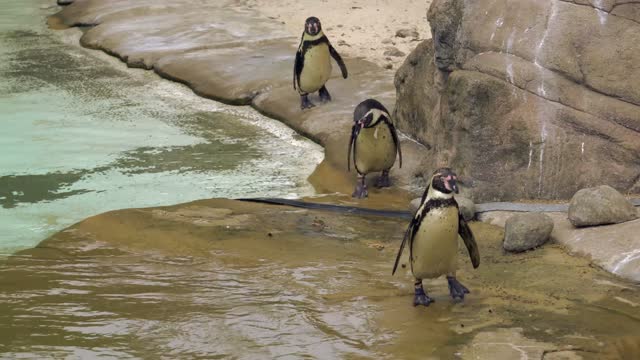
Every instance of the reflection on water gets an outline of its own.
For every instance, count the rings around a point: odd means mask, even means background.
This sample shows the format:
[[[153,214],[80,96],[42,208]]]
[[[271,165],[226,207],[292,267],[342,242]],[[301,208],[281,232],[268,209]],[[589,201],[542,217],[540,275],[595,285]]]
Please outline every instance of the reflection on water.
[[[229,266],[228,262],[188,257],[134,256],[115,254],[69,262],[67,258],[43,260],[17,259],[0,276],[2,283],[0,324],[13,324],[0,330],[0,336],[8,347],[4,349],[6,356],[62,356],[80,352],[86,355],[107,355],[118,357],[156,358],[160,355],[200,356],[204,358],[270,358],[305,355],[320,358],[339,358],[346,354],[371,355],[367,347],[376,339],[367,323],[375,314],[375,306],[363,304],[356,300],[332,304],[318,294],[342,291],[352,281],[366,282],[371,274],[367,271],[351,271],[358,268],[358,261],[348,261],[342,264],[312,263],[303,266],[288,268],[278,261],[266,261]],[[29,285],[6,283],[9,278],[28,279]],[[320,289],[322,279],[331,279]],[[42,353],[33,344],[42,344]]]
[[[603,359],[607,344],[615,344],[623,354],[633,354],[640,317],[632,304],[640,302],[638,290],[588,266],[586,261],[569,257],[558,248],[548,247],[512,258],[501,254],[501,230],[488,224],[471,224],[482,250],[482,266],[474,271],[466,258],[461,256],[459,277],[472,291],[461,305],[450,302],[445,279],[424,282],[436,302],[428,308],[411,307],[413,279],[403,272],[391,277],[392,262],[405,225],[404,221],[326,213],[221,200],[210,200],[163,209],[135,209],[108,213],[87,220],[55,235],[34,249],[26,250],[0,264],[0,356],[33,358],[74,356],[87,359],[100,355],[117,358],[201,358],[270,359],[274,358],[361,359],[540,359],[543,353],[570,350],[576,359]],[[618,302],[614,297],[621,297],[630,303]],[[616,344],[623,335],[632,337]]]
[[[321,149],[276,121],[264,117],[248,108],[227,106],[197,97],[183,86],[162,80],[150,72],[130,69],[104,54],[78,47],[79,29],[52,32],[45,28],[45,16],[54,12],[53,0],[1,1],[0,28],[0,150],[0,227],[0,255],[33,245],[52,233],[88,216],[114,209],[170,204],[211,197],[273,196],[287,197],[310,195],[313,191],[304,179],[321,159]]]

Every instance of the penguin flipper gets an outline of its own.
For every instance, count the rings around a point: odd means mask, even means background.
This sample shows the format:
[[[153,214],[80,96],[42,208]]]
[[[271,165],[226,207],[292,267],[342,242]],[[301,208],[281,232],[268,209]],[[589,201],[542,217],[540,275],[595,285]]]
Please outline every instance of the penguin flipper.
[[[395,261],[392,272],[392,275],[394,275],[396,271],[402,254],[408,238],[413,235],[409,235],[413,233],[412,228],[414,226],[414,222],[413,219],[409,226],[405,232],[404,236],[402,241],[396,258]]]
[[[331,44],[329,42],[329,50],[331,55],[335,60],[338,64],[341,70],[342,75],[345,80],[348,76],[348,74],[346,66],[343,60],[339,54]]]
[[[479,250],[473,234],[467,223],[464,219],[462,213],[459,213],[459,234],[463,241],[468,251],[474,268],[478,267],[480,263],[480,259]]]
[[[392,122],[385,117],[385,121],[387,124],[390,130],[392,137],[393,140],[397,150],[399,158],[399,166],[401,169],[402,165],[402,155],[400,141],[398,137],[396,128],[395,127]]]
[[[414,237],[417,232],[422,219],[428,211],[425,207],[420,213],[416,212],[405,232],[402,243],[401,244],[396,258],[392,272],[393,276],[395,273],[405,246],[408,239],[410,251],[411,252]]]
[[[348,171],[350,171],[351,157],[352,151],[355,151],[354,147],[354,143],[357,137],[357,123],[352,126],[351,136],[349,141],[348,154],[347,163]],[[355,153],[354,155],[354,162],[355,160]]]
[[[303,37],[301,41],[300,45],[296,53],[295,58],[293,74],[293,86],[294,90],[301,88],[299,84],[300,75],[302,71],[304,64],[303,48],[304,40],[303,42],[304,34],[303,32]]]

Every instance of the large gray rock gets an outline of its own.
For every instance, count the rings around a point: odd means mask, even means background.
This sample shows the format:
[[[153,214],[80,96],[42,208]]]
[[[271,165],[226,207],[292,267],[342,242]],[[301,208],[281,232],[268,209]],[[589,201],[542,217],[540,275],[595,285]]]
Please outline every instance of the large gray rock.
[[[421,197],[420,197],[413,199],[410,203],[410,211],[415,213],[420,206],[421,204]]]
[[[572,254],[585,256],[591,259],[596,264],[608,271],[636,282],[640,282],[640,235],[640,219],[612,225],[576,228],[569,221],[565,213],[553,213],[552,215],[555,225],[551,237],[555,241],[561,244]]]
[[[474,202],[470,199],[466,197],[457,195],[455,197],[457,204],[458,202],[459,209],[462,214],[463,218],[467,221],[473,220],[475,217],[475,206]]]
[[[577,192],[571,200],[568,213],[568,217],[570,221],[574,226],[578,227],[599,225],[620,223],[636,219],[638,218],[638,213],[634,206],[621,194],[610,186],[604,185],[598,187],[583,189]]]
[[[428,14],[434,40],[424,41],[408,57],[396,74],[395,83],[397,94],[395,117],[402,131],[417,139],[427,147],[425,170],[446,164],[455,169],[473,191],[472,196],[478,202],[540,198],[545,199],[569,199],[577,190],[606,182],[622,192],[640,192],[640,67],[640,24],[635,17],[640,11],[640,3],[605,1],[597,11],[593,1],[524,0],[515,2],[508,0],[434,0]]]
[[[576,228],[571,223],[567,217],[567,212],[547,212],[554,222],[554,226],[550,237],[552,241],[562,245],[572,255],[586,257],[595,264],[610,272],[622,277],[640,283],[640,235],[640,219],[612,225]],[[514,212],[502,211],[480,213],[477,219],[494,225],[504,227],[507,220],[513,216]]]
[[[537,213],[525,213],[514,215],[508,219],[505,224],[505,238],[503,243],[503,247],[506,251],[515,252],[523,252],[540,246],[547,242],[553,229],[554,224],[551,218],[545,214]]]

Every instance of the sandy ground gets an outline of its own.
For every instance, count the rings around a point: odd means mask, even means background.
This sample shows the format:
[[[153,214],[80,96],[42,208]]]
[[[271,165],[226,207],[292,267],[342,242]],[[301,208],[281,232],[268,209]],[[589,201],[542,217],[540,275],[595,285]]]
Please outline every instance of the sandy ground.
[[[258,11],[268,17],[281,21],[291,34],[297,36],[301,35],[305,19],[310,16],[315,16],[320,19],[326,35],[339,52],[344,56],[365,58],[387,68],[397,69],[420,40],[429,39],[431,35],[426,16],[431,0],[323,0],[284,0],[280,1],[266,0],[245,0],[242,5]],[[403,37],[396,36],[396,31],[404,29],[410,30],[409,36]]]

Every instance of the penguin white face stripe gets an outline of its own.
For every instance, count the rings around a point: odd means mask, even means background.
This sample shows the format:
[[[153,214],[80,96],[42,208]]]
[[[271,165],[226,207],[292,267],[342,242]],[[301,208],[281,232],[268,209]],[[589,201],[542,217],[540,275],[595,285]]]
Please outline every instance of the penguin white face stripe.
[[[384,116],[388,119],[390,119],[390,117],[388,113],[379,109],[374,108],[370,110],[358,121],[362,125],[360,126],[364,126],[364,119],[366,119],[370,114],[373,115],[372,120],[368,127],[376,126],[382,116]]]
[[[436,189],[433,184],[433,179],[441,175],[436,175],[432,178],[432,182],[425,200],[425,204],[429,199],[440,199],[444,200],[453,198],[453,193],[444,193]],[[450,186],[447,180],[444,181],[446,189],[451,190],[449,188]],[[450,180],[450,177],[447,179]]]

